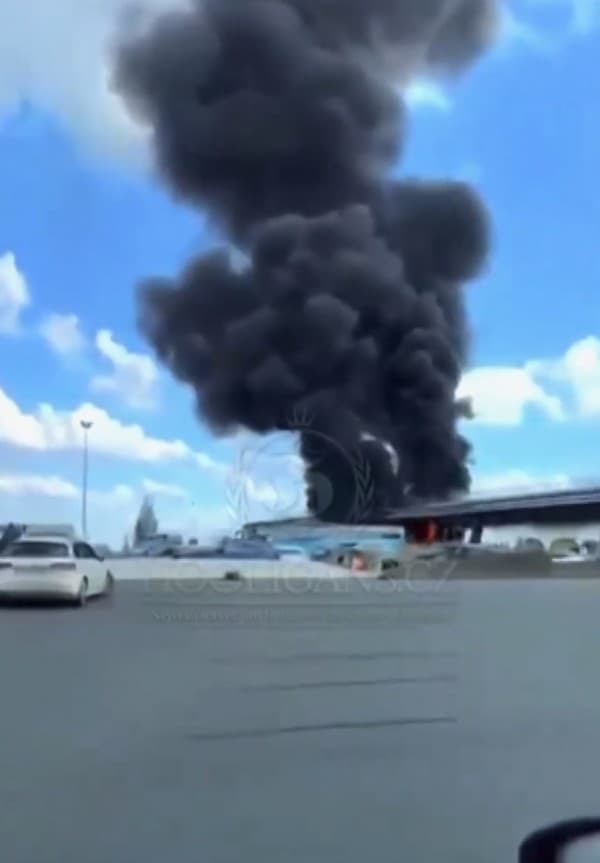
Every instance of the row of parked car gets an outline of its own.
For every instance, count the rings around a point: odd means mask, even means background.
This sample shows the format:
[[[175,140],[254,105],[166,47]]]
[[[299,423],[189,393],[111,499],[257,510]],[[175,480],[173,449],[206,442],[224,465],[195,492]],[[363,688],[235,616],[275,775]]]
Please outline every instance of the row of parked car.
[[[578,541],[574,538],[568,537],[561,537],[553,539],[547,548],[539,538],[521,538],[516,545],[516,550],[533,550],[546,551],[554,561],[559,562],[587,561],[597,559],[600,554],[600,543],[595,540]]]
[[[186,559],[248,559],[257,560],[310,559],[308,553],[299,546],[275,543],[266,538],[245,539],[236,537],[226,537],[213,545],[207,546],[201,546],[197,544],[185,544],[174,542],[168,538],[158,538],[133,552],[134,556],[157,558]]]

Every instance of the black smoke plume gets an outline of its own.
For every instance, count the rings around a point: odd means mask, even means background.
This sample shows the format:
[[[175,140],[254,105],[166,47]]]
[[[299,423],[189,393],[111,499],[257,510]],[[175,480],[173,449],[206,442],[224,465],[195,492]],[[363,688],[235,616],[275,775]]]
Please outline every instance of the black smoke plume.
[[[340,521],[371,518],[411,496],[428,497],[469,489],[468,444],[457,432],[457,421],[469,408],[454,398],[469,345],[461,285],[479,273],[489,244],[486,212],[466,184],[395,181],[389,175],[401,151],[406,122],[400,91],[416,76],[454,73],[479,56],[494,35],[496,0],[190,0],[188,7],[166,14],[142,32],[123,40],[117,56],[116,83],[132,114],[150,126],[158,171],[178,197],[206,209],[248,259],[247,267],[237,269],[223,249],[193,260],[176,279],[149,279],[140,291],[141,328],[174,375],[194,388],[200,414],[218,434],[243,426],[257,432],[297,429],[305,462],[309,508],[325,519]]]

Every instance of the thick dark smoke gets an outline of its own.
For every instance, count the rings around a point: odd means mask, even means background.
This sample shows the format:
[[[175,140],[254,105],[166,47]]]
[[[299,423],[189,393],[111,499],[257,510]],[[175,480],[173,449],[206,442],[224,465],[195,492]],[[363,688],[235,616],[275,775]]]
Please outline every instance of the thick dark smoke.
[[[434,72],[453,73],[478,56],[494,34],[495,0],[194,0],[186,10],[174,11],[120,46],[115,80],[133,114],[151,127],[159,172],[179,197],[207,209],[249,259],[246,269],[232,267],[228,253],[220,250],[192,261],[176,280],[150,279],[141,290],[141,326],[165,363],[196,392],[200,413],[218,433],[241,425],[260,433],[289,428],[299,430],[311,511],[339,522],[371,517],[411,495],[429,497],[468,489],[468,444],[457,432],[457,420],[468,408],[454,399],[468,345],[461,284],[478,274],[487,252],[488,228],[485,210],[465,184],[401,182],[388,177],[401,149],[405,120],[399,89],[416,76]]]

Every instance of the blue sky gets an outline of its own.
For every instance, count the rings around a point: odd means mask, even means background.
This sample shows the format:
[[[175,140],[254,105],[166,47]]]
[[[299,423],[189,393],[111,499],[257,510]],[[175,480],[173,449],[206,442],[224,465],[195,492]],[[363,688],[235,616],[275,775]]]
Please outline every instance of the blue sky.
[[[161,521],[199,535],[253,516],[292,510],[302,498],[292,444],[284,438],[266,443],[243,437],[217,442],[195,416],[191,394],[157,366],[135,328],[135,284],[147,274],[173,274],[192,253],[215,242],[201,214],[181,207],[152,177],[139,131],[129,127],[115,99],[103,89],[104,41],[123,2],[108,0],[89,11],[74,0],[55,0],[65,13],[40,22],[24,22],[17,0],[10,0],[0,11],[0,448],[0,518],[79,521],[81,462],[81,417],[91,418],[90,526],[95,539],[119,542],[130,526],[144,491],[154,494]],[[600,48],[600,0],[523,0],[508,4],[504,35],[496,48],[461,80],[443,89],[421,84],[410,92],[412,122],[400,173],[429,177],[462,176],[476,184],[492,213],[495,246],[485,275],[467,289],[472,335],[472,362],[460,388],[474,398],[478,418],[464,429],[474,445],[476,485],[482,489],[564,484],[597,477],[596,441],[600,424],[600,258],[595,251],[600,215],[597,166],[600,149],[600,106],[596,56]],[[256,453],[287,459],[293,472],[282,502],[277,487],[280,468],[257,467]],[[249,459],[251,477],[240,489],[237,465]],[[68,50],[76,27],[86,49]],[[155,6],[169,5],[169,0],[145,0]]]

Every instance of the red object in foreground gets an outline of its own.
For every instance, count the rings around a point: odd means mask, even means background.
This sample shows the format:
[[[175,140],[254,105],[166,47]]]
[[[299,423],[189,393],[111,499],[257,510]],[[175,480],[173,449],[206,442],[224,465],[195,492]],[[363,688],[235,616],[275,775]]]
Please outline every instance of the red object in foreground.
[[[412,540],[418,544],[430,544],[436,542],[439,537],[439,526],[434,520],[427,520],[415,524],[412,530]]]

